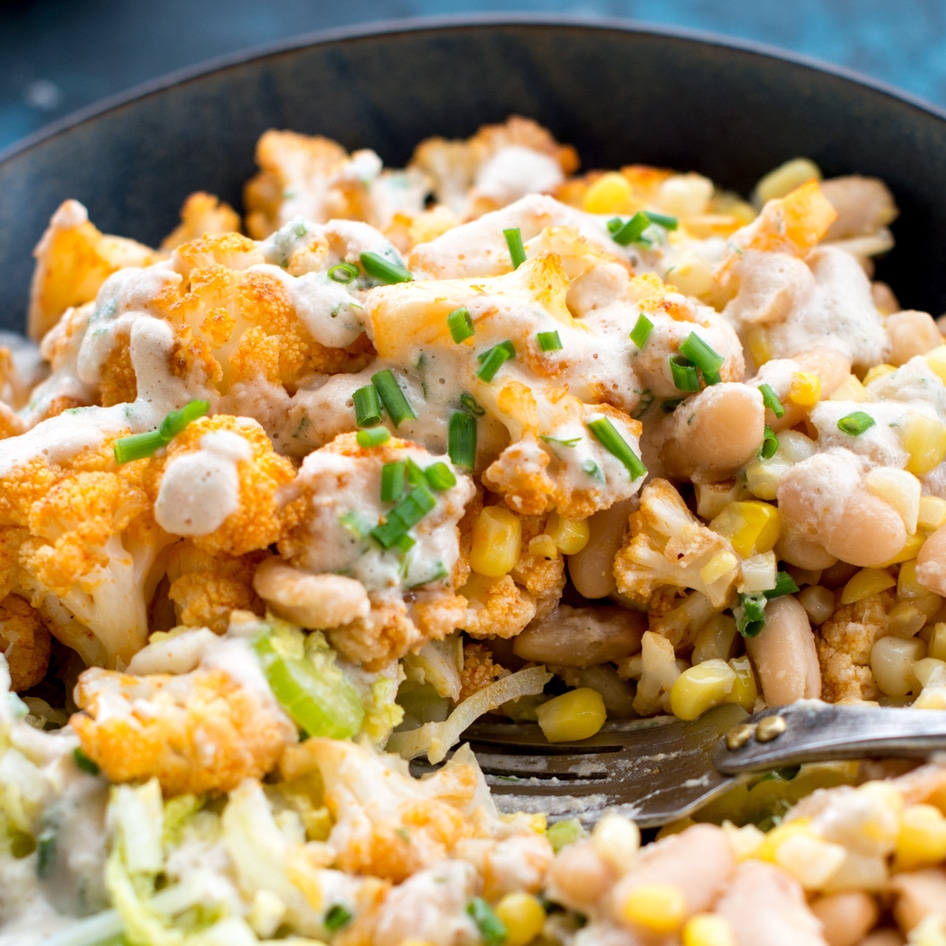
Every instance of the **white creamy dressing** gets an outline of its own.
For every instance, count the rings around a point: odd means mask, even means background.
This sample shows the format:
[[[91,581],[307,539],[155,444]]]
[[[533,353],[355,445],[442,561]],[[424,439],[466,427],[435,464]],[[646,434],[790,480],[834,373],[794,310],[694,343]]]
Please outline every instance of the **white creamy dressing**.
[[[207,535],[219,528],[240,506],[240,489],[239,464],[253,460],[253,449],[247,440],[235,432],[226,430],[215,430],[202,435],[198,451],[174,457],[165,468],[154,510],[156,522],[166,531],[176,535],[194,536]]]
[[[474,181],[474,189],[481,195],[502,204],[511,203],[531,193],[551,191],[564,181],[564,174],[558,161],[552,156],[524,146],[512,145],[500,149],[492,155],[478,168]]]

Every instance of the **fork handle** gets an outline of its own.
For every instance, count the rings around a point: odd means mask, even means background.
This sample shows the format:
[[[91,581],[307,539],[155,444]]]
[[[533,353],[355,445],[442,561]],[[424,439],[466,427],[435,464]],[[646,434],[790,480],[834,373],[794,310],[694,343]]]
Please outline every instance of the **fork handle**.
[[[720,772],[731,775],[760,771],[812,762],[875,757],[927,757],[939,751],[946,752],[946,710],[933,710],[845,704],[829,704],[814,700],[805,700],[788,706],[766,710],[751,717],[719,740],[713,751],[713,761]],[[750,732],[740,727],[752,727],[749,737],[739,748],[729,748]]]

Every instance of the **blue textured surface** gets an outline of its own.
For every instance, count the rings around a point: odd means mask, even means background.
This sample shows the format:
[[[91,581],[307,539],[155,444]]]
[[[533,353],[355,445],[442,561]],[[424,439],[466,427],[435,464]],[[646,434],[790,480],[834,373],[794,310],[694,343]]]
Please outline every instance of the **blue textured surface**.
[[[0,149],[61,116],[176,69],[197,64],[206,59],[309,32],[400,18],[469,13],[552,12],[631,19],[639,22],[697,29],[768,44],[855,70],[946,107],[946,4],[941,0],[761,0],[521,0],[511,3],[506,0],[347,0],[330,4],[324,0],[121,0],[0,0]]]

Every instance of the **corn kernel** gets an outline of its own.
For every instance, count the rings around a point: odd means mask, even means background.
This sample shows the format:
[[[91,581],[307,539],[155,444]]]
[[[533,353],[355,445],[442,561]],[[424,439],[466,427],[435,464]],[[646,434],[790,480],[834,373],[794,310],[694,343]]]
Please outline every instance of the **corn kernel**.
[[[700,913],[692,916],[685,924],[682,933],[682,946],[736,946],[736,940],[731,926],[725,918],[714,914]]]
[[[742,484],[736,479],[717,483],[694,483],[694,489],[697,506],[697,515],[704,520],[710,520],[720,513],[725,506],[739,498],[743,493]]]
[[[867,489],[890,505],[900,514],[908,534],[916,533],[922,487],[919,480],[911,472],[891,467],[875,467],[868,472],[864,479],[864,484]]]
[[[470,565],[473,571],[483,576],[496,578],[501,577],[511,571],[518,561],[521,548],[521,525],[519,520],[511,511],[499,506],[487,506],[481,510],[474,532],[473,540],[470,556]]]
[[[908,601],[900,601],[890,611],[888,617],[888,627],[891,635],[904,638],[911,637],[920,631],[926,623],[926,615]]]
[[[812,407],[817,404],[821,396],[821,379],[813,372],[800,371],[793,374],[791,381],[787,399],[797,405],[803,407]]]
[[[746,337],[747,348],[752,359],[756,366],[760,367],[771,359],[771,351],[766,330],[757,326],[748,331]]]
[[[673,714],[682,720],[693,720],[709,709],[728,701],[736,681],[736,674],[732,667],[721,659],[712,659],[684,670],[674,683],[670,690],[670,707]]]
[[[587,520],[577,520],[561,517],[556,512],[550,516],[547,526],[547,531],[560,551],[567,556],[580,552],[588,543],[590,536],[590,528]]]
[[[934,626],[928,642],[928,656],[942,661],[946,661],[946,623],[938,622]]]
[[[615,813],[608,813],[599,820],[592,831],[592,844],[597,854],[614,869],[618,875],[626,874],[636,863],[641,841],[639,829],[633,821],[622,815]]]
[[[742,561],[741,579],[737,584],[738,593],[754,594],[763,592],[771,589],[776,586],[778,570],[778,561],[774,551],[752,554]]]
[[[657,200],[659,208],[670,215],[685,216],[704,213],[713,194],[714,186],[710,179],[693,172],[682,174],[675,174],[668,177],[659,185]]]
[[[545,909],[536,897],[524,892],[515,892],[504,895],[495,908],[496,915],[508,932],[503,946],[526,946],[538,937],[542,931],[546,917]]]
[[[908,535],[905,543],[900,552],[887,562],[883,563],[882,568],[886,568],[896,564],[902,563],[916,558],[926,537],[923,533],[915,533],[912,535]]]
[[[529,555],[536,558],[557,559],[559,554],[559,550],[553,538],[545,533],[535,536],[529,541],[528,549]]]
[[[812,837],[811,818],[798,818],[791,821],[781,823],[766,833],[764,838],[755,850],[752,855],[756,859],[776,864],[779,847],[788,839],[794,836]]]
[[[896,845],[894,864],[894,871],[910,871],[922,867],[933,865],[946,858],[946,818],[934,805],[924,804],[909,805],[902,813]]]
[[[913,670],[915,662],[926,656],[926,646],[923,640],[918,638],[901,638],[890,636],[885,636],[877,639],[871,648],[870,665],[875,682],[882,693],[889,696],[900,697],[912,692],[918,692],[921,688]]]
[[[715,553],[700,569],[700,578],[706,585],[710,585],[723,577],[733,573],[738,568],[738,559],[730,552],[722,550]]]
[[[795,158],[785,162],[769,172],[756,184],[755,195],[760,206],[770,200],[783,197],[803,184],[811,180],[821,180],[822,176],[820,169],[814,162],[806,158]]]
[[[936,496],[921,496],[918,512],[917,527],[927,531],[935,531],[946,519],[946,500]]]
[[[686,903],[682,892],[678,887],[668,884],[642,884],[632,889],[619,905],[620,918],[630,925],[658,934],[671,934],[680,928],[685,918]]]
[[[738,501],[728,504],[710,523],[710,528],[727,538],[740,556],[747,558],[755,552],[767,552],[773,549],[780,535],[781,519],[778,509],[769,503],[754,501]]]
[[[902,443],[909,456],[905,469],[917,475],[923,475],[932,471],[946,458],[946,427],[939,420],[911,411],[903,428]]]
[[[850,604],[879,593],[896,585],[896,580],[886,569],[872,568],[865,568],[860,570],[847,582],[842,591],[840,601],[842,605]]]
[[[606,720],[606,712],[603,698],[599,692],[587,687],[582,687],[567,692],[551,699],[537,707],[536,712],[538,723],[548,742],[559,742],[579,740],[591,737],[599,731]]]
[[[624,214],[631,213],[636,209],[633,197],[633,189],[631,184],[624,175],[618,172],[609,172],[604,174],[590,185],[584,195],[582,203],[583,210],[590,213],[603,214]]]
[[[870,400],[870,396],[858,378],[852,374],[847,377],[830,395],[829,400],[840,401],[866,402]]]
[[[713,277],[713,271],[710,265],[706,260],[694,253],[686,252],[681,254],[674,266],[672,272],[667,277],[677,289],[686,295],[700,297],[713,291],[717,285]]]
[[[816,890],[824,887],[841,866],[847,856],[845,848],[812,835],[800,833],[785,838],[775,852],[776,863],[799,882],[806,890]]]
[[[921,687],[926,687],[935,677],[937,684],[941,681],[946,681],[946,662],[927,656],[916,661],[913,666],[913,671]]]
[[[726,660],[733,652],[737,633],[735,621],[731,616],[724,614],[716,614],[701,627],[696,636],[691,659],[693,664],[698,664],[714,658]]]
[[[882,364],[871,367],[862,379],[862,383],[865,387],[875,380],[886,376],[896,371],[896,366],[889,364]]]
[[[735,675],[735,680],[727,702],[736,703],[748,712],[752,712],[756,702],[758,694],[756,682],[750,660],[746,655],[732,659],[728,663]]]
[[[940,345],[926,353],[924,357],[931,370],[940,377],[944,384],[946,384],[946,345]]]

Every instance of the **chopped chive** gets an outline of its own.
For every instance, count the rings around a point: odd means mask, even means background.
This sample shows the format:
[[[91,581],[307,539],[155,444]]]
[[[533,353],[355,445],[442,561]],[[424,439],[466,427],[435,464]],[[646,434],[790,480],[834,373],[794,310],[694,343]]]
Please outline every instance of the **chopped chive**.
[[[650,224],[650,219],[644,211],[639,211],[626,221],[617,216],[608,222],[608,227],[613,240],[621,246],[627,246],[633,243],[640,242],[644,231]]]
[[[328,273],[329,278],[336,282],[343,284],[349,284],[358,276],[359,272],[358,267],[351,263],[345,262],[341,262],[329,268]]]
[[[382,426],[376,426],[374,427],[358,429],[356,436],[357,443],[364,448],[371,448],[383,445],[391,439],[391,435],[387,428]]]
[[[476,372],[478,378],[487,383],[492,381],[500,367],[507,361],[516,356],[516,349],[511,341],[506,340],[479,354],[478,360],[482,366]]]
[[[679,225],[678,218],[651,211],[646,211],[646,214],[651,222],[660,226],[668,230],[676,230]]]
[[[373,277],[385,283],[391,284],[412,281],[413,277],[400,260],[391,260],[378,253],[370,251],[360,253],[360,260],[366,272]]]
[[[719,383],[719,370],[725,362],[725,358],[716,352],[696,332],[691,332],[679,346],[679,352],[695,366],[703,372],[704,378],[708,384]]]
[[[210,406],[207,400],[193,400],[182,408],[171,412],[167,415],[157,430],[132,435],[115,440],[113,449],[116,462],[120,464],[149,457],[166,445],[190,423],[208,412]]]
[[[862,411],[856,411],[845,416],[838,420],[837,425],[838,429],[847,434],[853,436],[857,436],[863,433],[871,427],[875,425],[876,421],[872,416]]]
[[[522,239],[520,228],[517,227],[503,230],[513,266],[514,270],[526,261],[526,255]]]
[[[652,405],[654,400],[654,393],[648,389],[644,389],[640,394],[640,400],[637,407],[630,413],[633,419],[640,419],[645,415]]]
[[[549,435],[540,435],[540,439],[548,443],[560,446],[572,448],[576,446],[581,441],[582,437],[577,437],[566,439],[557,438]]]
[[[745,638],[751,638],[757,636],[765,626],[765,608],[767,600],[764,594],[750,594],[738,593],[739,604],[733,610],[738,632]]]
[[[382,502],[395,502],[400,499],[404,491],[407,462],[402,460],[383,464],[381,472],[381,488],[380,493]]]
[[[437,461],[424,469],[424,475],[427,483],[433,490],[440,491],[444,491],[456,485],[457,479],[451,468],[445,463],[441,461]]]
[[[631,475],[632,480],[638,478],[646,473],[646,468],[627,442],[616,429],[610,419],[606,417],[600,417],[593,420],[586,422],[589,429],[597,440],[613,455],[623,463]]]
[[[432,571],[427,574],[422,578],[407,586],[409,590],[421,587],[435,582],[442,581],[447,578],[449,574],[445,566],[442,561],[437,561]]]
[[[788,572],[780,570],[778,572],[775,587],[763,592],[766,599],[771,599],[798,592],[799,589],[797,584]]]
[[[100,774],[100,768],[96,762],[87,756],[79,746],[74,749],[73,755],[76,766],[82,771],[91,775],[96,775]]]
[[[696,392],[700,390],[699,378],[696,367],[684,359],[672,356],[669,360],[672,379],[675,386],[678,390],[689,392]]]
[[[475,334],[475,330],[470,312],[467,307],[460,307],[451,312],[447,317],[447,324],[454,342],[459,343],[471,337]]]
[[[339,517],[339,523],[358,539],[365,539],[369,533],[372,526],[370,521],[362,514],[355,510],[350,510]]]
[[[592,459],[587,459],[582,463],[581,470],[587,475],[600,482],[605,482],[605,478],[598,464]]]
[[[323,924],[328,931],[333,932],[337,931],[350,923],[353,918],[352,912],[347,908],[340,904],[333,904],[326,913]]]
[[[448,453],[452,462],[459,467],[470,470],[474,469],[476,452],[477,434],[477,421],[471,414],[460,411],[456,411],[451,414],[448,431]]]
[[[382,419],[381,405],[376,388],[372,385],[366,385],[353,392],[353,399],[356,416],[356,423],[358,427],[366,427],[375,426],[381,423]]]
[[[765,408],[769,409],[777,419],[783,417],[785,413],[785,409],[773,388],[769,385],[765,383],[759,385],[759,390],[762,396]]]
[[[436,505],[436,499],[426,484],[419,484],[403,497],[388,514],[385,522],[372,529],[371,534],[386,550],[398,544],[399,540]]]
[[[485,408],[482,407],[471,394],[464,393],[460,395],[459,401],[462,407],[474,415],[481,416],[485,414]]]
[[[405,419],[416,419],[416,416],[391,369],[383,369],[372,376],[372,383],[376,389],[381,402],[388,413],[396,429]]]
[[[424,471],[412,458],[408,458],[406,462],[406,476],[408,484],[413,487],[418,485],[426,481]]]
[[[416,542],[412,537],[405,533],[397,537],[392,546],[400,551],[405,556],[414,546]]]
[[[640,314],[630,334],[630,338],[634,343],[638,349],[642,349],[646,343],[654,327],[652,322],[645,315]]]
[[[686,398],[677,398],[675,399],[669,399],[664,401],[661,405],[661,410],[667,414],[674,412]]]
[[[765,425],[763,440],[758,454],[761,459],[769,459],[776,453],[779,443],[777,436],[769,425]]]
[[[468,904],[466,911],[478,927],[482,939],[485,946],[502,946],[508,938],[508,932],[506,927],[486,901],[480,897],[473,897]]]
[[[563,346],[558,331],[541,332],[537,333],[537,340],[540,350],[545,352],[562,350]]]
[[[57,842],[56,833],[51,829],[47,828],[40,833],[36,842],[36,870],[38,878],[42,880],[49,878],[55,866],[57,851]]]

